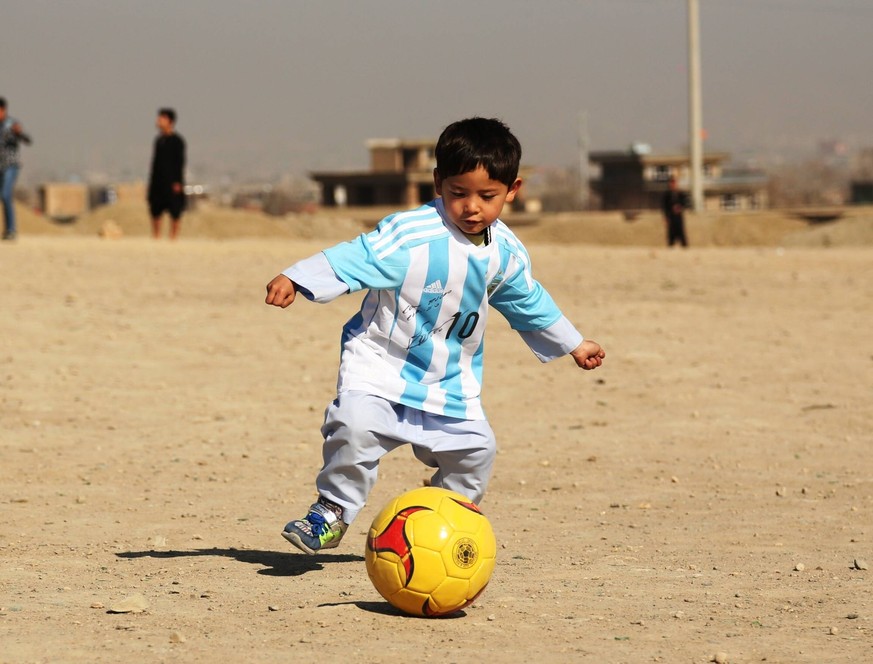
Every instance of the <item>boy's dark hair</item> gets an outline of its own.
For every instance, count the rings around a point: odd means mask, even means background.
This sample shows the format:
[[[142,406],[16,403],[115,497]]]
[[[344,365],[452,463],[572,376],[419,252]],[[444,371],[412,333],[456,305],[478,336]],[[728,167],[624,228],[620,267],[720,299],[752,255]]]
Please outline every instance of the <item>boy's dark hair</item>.
[[[439,138],[435,149],[436,169],[439,175],[443,179],[476,170],[480,166],[484,168],[492,180],[496,180],[510,187],[517,178],[521,155],[520,143],[505,124],[499,120],[475,117],[455,122],[445,128]]]
[[[7,108],[7,103],[5,98],[1,97],[0,98],[0,108],[4,108],[3,109]]]
[[[159,109],[158,114],[160,116],[164,116],[168,118],[172,124],[176,124],[176,113],[174,109],[166,107]]]

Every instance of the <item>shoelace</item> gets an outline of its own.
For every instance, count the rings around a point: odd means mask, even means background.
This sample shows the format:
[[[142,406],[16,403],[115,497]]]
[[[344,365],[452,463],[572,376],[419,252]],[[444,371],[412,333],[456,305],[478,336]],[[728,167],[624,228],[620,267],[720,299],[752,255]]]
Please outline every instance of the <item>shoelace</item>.
[[[323,516],[315,512],[310,512],[305,519],[311,524],[311,530],[314,537],[321,537],[328,529],[328,525]]]

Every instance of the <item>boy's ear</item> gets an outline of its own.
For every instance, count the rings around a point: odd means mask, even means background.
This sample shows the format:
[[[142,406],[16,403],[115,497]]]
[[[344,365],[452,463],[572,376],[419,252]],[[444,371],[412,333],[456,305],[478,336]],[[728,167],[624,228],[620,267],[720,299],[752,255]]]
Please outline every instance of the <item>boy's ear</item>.
[[[509,188],[508,193],[506,198],[506,202],[513,202],[522,184],[522,178],[516,178],[516,179]]]
[[[442,195],[441,190],[442,180],[437,169],[435,167],[433,171],[434,188],[437,195],[440,196]]]

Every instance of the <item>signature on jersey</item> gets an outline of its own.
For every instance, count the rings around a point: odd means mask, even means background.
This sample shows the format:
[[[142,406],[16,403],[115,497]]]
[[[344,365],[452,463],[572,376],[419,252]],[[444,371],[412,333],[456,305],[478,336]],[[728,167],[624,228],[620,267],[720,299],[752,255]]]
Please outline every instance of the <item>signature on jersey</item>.
[[[447,292],[434,295],[417,305],[408,305],[401,310],[400,315],[407,321],[413,318],[419,313],[424,313],[441,307],[444,298],[453,291],[447,289]]]
[[[450,331],[456,320],[457,314],[451,317],[444,322],[432,327],[426,323],[417,334],[410,339],[407,349],[408,350],[426,343],[434,336],[442,332],[442,330],[448,326]]]
[[[479,311],[461,312],[460,311],[453,314],[445,321],[435,326],[430,327],[425,323],[419,333],[412,338],[407,347],[408,350],[414,347],[422,345],[427,342],[435,335],[442,332],[445,327],[448,326],[445,335],[446,339],[451,337],[457,326],[456,336],[462,342],[472,336],[480,320],[480,315]]]

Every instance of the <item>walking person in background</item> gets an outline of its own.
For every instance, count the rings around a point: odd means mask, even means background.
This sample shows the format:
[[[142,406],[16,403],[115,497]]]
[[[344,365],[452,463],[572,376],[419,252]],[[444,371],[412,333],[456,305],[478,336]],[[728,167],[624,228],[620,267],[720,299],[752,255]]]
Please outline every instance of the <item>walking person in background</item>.
[[[181,216],[185,206],[184,183],[184,174],[186,155],[186,147],[184,139],[175,131],[176,113],[172,108],[161,108],[158,112],[156,123],[159,133],[155,140],[148,187],[148,201],[152,222],[152,235],[157,240],[161,234],[161,217],[165,211],[169,214],[171,221],[169,237],[174,240],[178,235]]]
[[[31,138],[23,132],[21,125],[18,121],[7,114],[7,103],[5,98],[0,97],[0,192],[2,192],[2,201],[4,216],[4,230],[2,240],[15,240],[17,233],[14,205],[14,187],[20,169],[19,150],[19,143],[31,144]]]
[[[688,247],[684,223],[684,212],[687,207],[687,198],[684,192],[678,189],[676,178],[671,176],[669,181],[668,188],[663,197],[663,212],[667,229],[667,242],[668,248],[678,241],[683,247]]]

